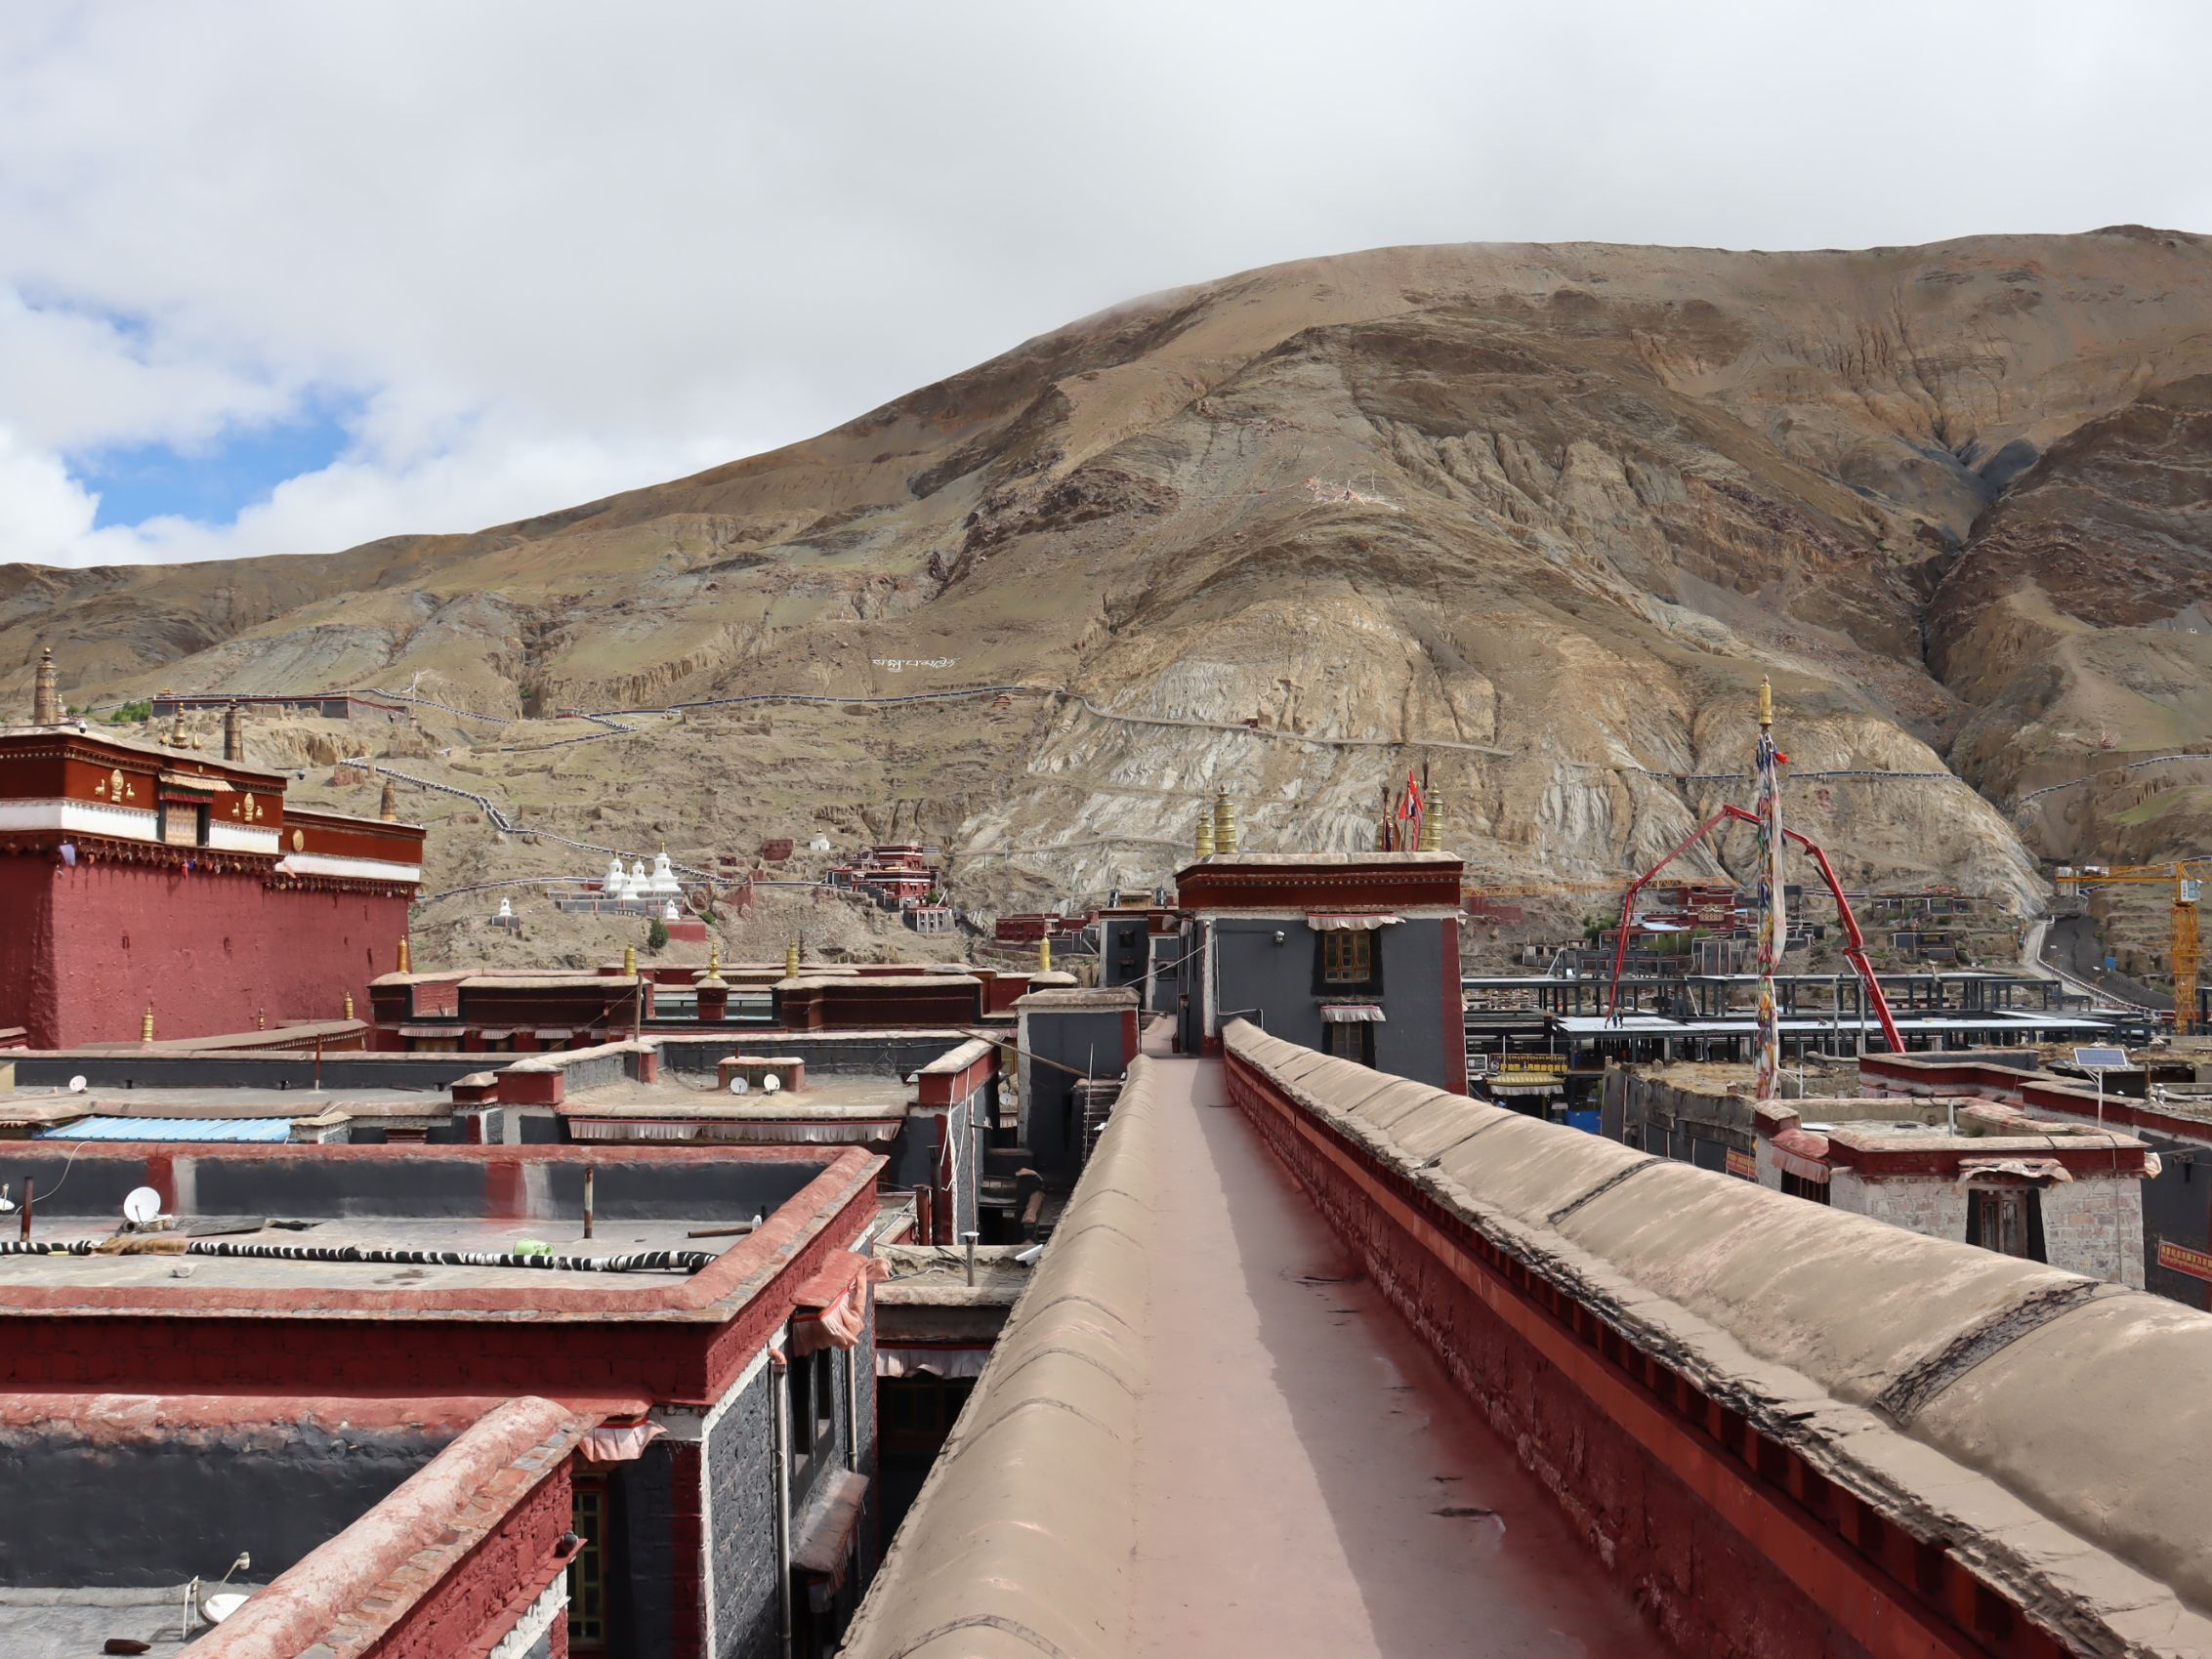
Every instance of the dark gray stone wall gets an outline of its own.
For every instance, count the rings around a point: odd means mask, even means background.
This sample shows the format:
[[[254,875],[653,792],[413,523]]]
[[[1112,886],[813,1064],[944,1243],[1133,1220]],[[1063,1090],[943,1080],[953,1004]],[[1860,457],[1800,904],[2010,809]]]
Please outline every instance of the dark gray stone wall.
[[[240,1550],[252,1553],[249,1581],[263,1584],[357,1519],[434,1457],[447,1441],[407,1431],[345,1431],[288,1425],[100,1443],[43,1431],[8,1434],[0,1444],[0,1586],[24,1587],[139,1588],[181,1585],[193,1576],[220,1578]]]
[[[1373,1001],[1383,1006],[1386,1021],[1374,1028],[1376,1069],[1455,1091],[1464,1089],[1464,1054],[1448,1054],[1444,1031],[1449,998],[1457,997],[1458,964],[1446,961],[1445,921],[1420,917],[1376,930],[1373,935],[1380,971],[1380,989],[1322,985],[1318,967],[1322,936],[1295,917],[1283,919],[1220,919],[1209,924],[1215,943],[1189,966],[1218,976],[1215,1007],[1217,1020],[1254,1008],[1269,1034],[1316,1050],[1324,1048],[1325,1029],[1319,1011],[1324,1001]],[[1189,1023],[1195,1030],[1200,998],[1194,989]]]
[[[980,1111],[988,1114],[990,1099],[1000,1080],[995,1075],[944,1113],[916,1111],[910,1114],[887,1152],[889,1163],[879,1183],[889,1189],[935,1186],[939,1126],[947,1137],[955,1138],[958,1150],[956,1198],[953,1223],[955,1234],[977,1228],[980,1197],[979,1164],[989,1141],[974,1133]]]
[[[1177,986],[1176,965],[1182,950],[1180,938],[1173,933],[1151,935],[1150,950],[1152,969],[1147,1012],[1156,1014],[1174,1012]]]
[[[671,1589],[674,1566],[672,1536],[675,1497],[672,1445],[664,1438],[651,1444],[638,1459],[614,1466],[609,1484],[609,1537],[620,1542],[608,1560],[608,1650],[644,1659],[671,1659],[673,1648]]]
[[[2200,1164],[2187,1154],[2200,1149],[2188,1142],[2132,1130],[2163,1154],[2161,1174],[2142,1186],[2147,1289],[2199,1309],[2207,1306],[2212,1287],[2204,1281],[2160,1265],[2156,1255],[2160,1238],[2198,1251],[2212,1249],[2212,1164]]]
[[[1149,956],[1148,921],[1141,917],[1110,917],[1101,920],[1100,984],[1110,987],[1139,985],[1145,975]]]
[[[702,1477],[709,1493],[708,1596],[714,1608],[715,1653],[711,1659],[774,1659],[780,1648],[777,1550],[773,1466],[773,1389],[782,1386],[781,1374],[764,1365],[711,1430],[702,1451]]]
[[[1074,1099],[1074,1089],[1085,1073],[1108,1079],[1122,1075],[1122,1009],[1102,1010],[1027,1011],[1027,1047],[1031,1056],[1060,1065],[1024,1063],[1025,1112],[1024,1141],[1031,1151],[1031,1162],[1049,1186],[1065,1190],[1081,1172],[1081,1116]]]

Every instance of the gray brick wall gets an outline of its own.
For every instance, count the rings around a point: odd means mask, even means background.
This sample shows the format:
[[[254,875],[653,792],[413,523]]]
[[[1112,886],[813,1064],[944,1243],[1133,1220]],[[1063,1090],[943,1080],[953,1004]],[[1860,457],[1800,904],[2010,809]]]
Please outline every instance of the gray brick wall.
[[[716,1659],[772,1659],[779,1650],[778,1556],[776,1541],[773,1456],[773,1389],[782,1387],[782,1375],[764,1365],[711,1429],[703,1450],[702,1476],[709,1491],[707,1555]]]
[[[648,1447],[637,1460],[614,1466],[610,1482],[610,1531],[621,1539],[621,1549],[610,1562],[608,1614],[611,1650],[632,1654],[637,1659],[666,1659],[672,1653],[671,1594],[673,1559],[671,1545],[674,1496],[671,1444],[663,1439]]]

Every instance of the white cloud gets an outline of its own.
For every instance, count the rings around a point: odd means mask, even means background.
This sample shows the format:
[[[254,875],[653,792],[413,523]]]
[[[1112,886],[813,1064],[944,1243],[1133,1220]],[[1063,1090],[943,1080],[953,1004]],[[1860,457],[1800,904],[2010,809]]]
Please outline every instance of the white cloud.
[[[1908,242],[1984,230],[2212,222],[2194,67],[2212,45],[2212,12],[2181,0],[2087,7],[2026,0],[2004,15],[1880,0],[1846,9],[1633,0],[1557,8],[1429,0],[1362,4],[854,4],[775,10],[713,3],[234,3],[209,11],[136,0],[82,6],[0,7],[0,421],[17,435],[5,464],[42,478],[37,509],[0,505],[0,557],[69,560],[333,549],[379,533],[480,527],[794,439],[1115,300],[1282,259],[1392,242],[1588,238],[1778,247]],[[164,523],[90,533],[75,494],[52,495],[57,458],[118,443],[204,444],[323,397],[360,408],[350,452],[227,525]]]
[[[0,425],[0,561],[6,561],[11,549],[65,549],[77,546],[92,529],[98,500],[73,481],[59,458],[21,443],[8,428]]]

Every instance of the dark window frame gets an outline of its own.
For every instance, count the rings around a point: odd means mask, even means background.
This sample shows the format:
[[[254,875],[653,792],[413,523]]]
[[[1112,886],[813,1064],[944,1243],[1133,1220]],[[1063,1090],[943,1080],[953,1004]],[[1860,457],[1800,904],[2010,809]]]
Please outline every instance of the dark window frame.
[[[611,1511],[610,1483],[605,1475],[572,1475],[572,1526],[583,1543],[567,1565],[568,1598],[565,1613],[569,1652],[580,1655],[604,1653],[608,1649],[610,1635],[609,1602],[610,1587],[607,1553]]]
[[[2018,1185],[1975,1185],[1969,1187],[1966,1243],[2024,1260],[2048,1265],[2048,1256],[2040,1202],[2041,1188],[2024,1183]],[[2016,1206],[2023,1212],[2015,1228],[2007,1228],[2001,1212]],[[2021,1248],[2017,1250],[2005,1248],[2007,1231],[2016,1231]]]
[[[1314,992],[1316,996],[1380,995],[1384,987],[1383,952],[1379,935],[1385,930],[1379,929],[1315,931],[1313,977]],[[1330,959],[1333,941],[1342,941],[1347,949],[1355,942],[1365,947],[1367,972],[1363,978],[1333,977]]]
[[[1374,1066],[1374,1024],[1364,1021],[1324,1022],[1322,1052],[1336,1058],[1345,1058],[1370,1067]]]

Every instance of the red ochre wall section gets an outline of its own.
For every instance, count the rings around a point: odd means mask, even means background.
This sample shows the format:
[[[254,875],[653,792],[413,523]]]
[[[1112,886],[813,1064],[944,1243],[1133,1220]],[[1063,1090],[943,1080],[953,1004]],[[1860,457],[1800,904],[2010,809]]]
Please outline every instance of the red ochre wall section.
[[[565,1461],[506,1514],[500,1525],[449,1571],[368,1652],[376,1659],[470,1659],[489,1653],[560,1571],[560,1540],[572,1523],[573,1504],[569,1466]],[[566,1654],[566,1618],[557,1616],[550,1627],[553,1659]],[[512,1468],[496,1477],[485,1495],[497,1501],[502,1483],[522,1484],[525,1472]]]
[[[259,1015],[272,1027],[285,1018],[338,1018],[350,993],[359,1016],[367,1017],[367,981],[396,968],[409,914],[406,896],[267,887],[258,874],[188,870],[102,859],[68,867],[45,856],[0,857],[0,1026],[23,1024],[34,1048],[139,1040],[146,1003],[154,1005],[156,1040],[253,1030]]]
[[[1863,1659],[1866,1654],[1925,1658],[1991,1651],[1944,1631],[1882,1563],[1911,1544],[1855,1510],[1840,1522],[1857,1546],[1833,1538],[1800,1507],[1832,1508],[1840,1494],[1753,1436],[1744,1421],[1613,1337],[1609,1329],[1393,1171],[1300,1107],[1259,1071],[1231,1055],[1226,1059],[1231,1101],[1248,1117],[1390,1298],[1614,1572],[1676,1653],[1758,1659]],[[2029,1641],[2006,1653],[2051,1652]]]

